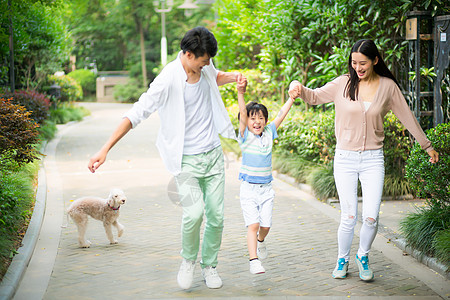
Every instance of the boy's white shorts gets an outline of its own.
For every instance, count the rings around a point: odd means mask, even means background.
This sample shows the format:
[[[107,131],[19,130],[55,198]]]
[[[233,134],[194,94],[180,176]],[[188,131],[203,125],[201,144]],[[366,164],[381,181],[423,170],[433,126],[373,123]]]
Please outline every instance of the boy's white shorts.
[[[255,223],[259,223],[261,227],[271,227],[272,223],[272,218],[273,202],[275,193],[272,187],[272,183],[260,184],[253,184],[242,180],[240,188],[240,201],[245,223],[245,227]]]

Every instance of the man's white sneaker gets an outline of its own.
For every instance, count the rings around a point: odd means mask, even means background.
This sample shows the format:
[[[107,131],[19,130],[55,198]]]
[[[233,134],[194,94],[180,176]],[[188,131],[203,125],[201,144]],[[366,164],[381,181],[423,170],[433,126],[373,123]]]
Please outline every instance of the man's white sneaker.
[[[177,279],[178,284],[180,288],[185,289],[189,289],[191,286],[193,281],[193,277],[195,266],[195,261],[190,261],[183,258],[178,274]]]
[[[266,246],[264,242],[257,241],[257,255],[259,259],[263,259],[267,258],[268,254],[268,252]]]
[[[258,259],[255,259],[250,261],[250,273],[253,274],[260,274],[265,273],[265,270],[261,263],[262,262]]]
[[[208,288],[215,289],[221,288],[222,286],[222,281],[220,277],[217,272],[216,268],[211,266],[206,267],[202,269],[202,274],[204,278],[206,284]]]

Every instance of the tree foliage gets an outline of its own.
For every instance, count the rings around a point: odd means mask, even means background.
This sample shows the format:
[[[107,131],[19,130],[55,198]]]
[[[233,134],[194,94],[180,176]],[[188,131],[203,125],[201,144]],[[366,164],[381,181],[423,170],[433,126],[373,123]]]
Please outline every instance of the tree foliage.
[[[320,86],[341,74],[347,72],[347,62],[350,48],[353,43],[362,38],[372,38],[382,51],[385,59],[391,67],[405,54],[406,45],[401,38],[406,18],[405,13],[411,9],[433,10],[434,14],[449,13],[449,4],[443,1],[422,1],[394,0],[382,1],[360,0],[281,0],[267,1],[245,0],[219,0],[214,4],[219,18],[214,32],[221,46],[217,57],[218,65],[222,65],[226,68],[240,69],[257,67],[271,76],[272,80],[278,81],[283,88],[294,79],[299,79],[310,87]]]
[[[6,4],[6,0],[2,0],[2,4],[0,12],[1,23],[0,38],[0,56],[1,54],[0,67],[2,74],[0,77],[0,85],[8,86],[9,80],[9,68],[10,60],[9,37],[9,26],[11,18],[13,29],[14,53],[14,58],[16,86],[29,89],[38,89],[47,75],[61,69],[62,65],[68,60],[71,41],[63,23],[62,5],[62,1],[58,0],[52,1],[48,0],[38,1],[31,0],[15,1],[11,1],[11,10]]]
[[[155,11],[153,1],[141,0],[101,0],[97,1],[81,0],[69,2],[68,7],[67,23],[75,43],[73,52],[77,57],[77,68],[83,68],[95,61],[99,71],[128,70],[131,78],[142,78],[140,44],[141,27],[144,41],[147,73],[151,81],[156,75],[153,70],[160,65],[161,15]],[[184,2],[182,0],[175,0],[172,10],[166,14],[166,34],[168,45],[168,55],[179,52],[179,43],[185,32],[195,26],[208,26],[208,21],[204,20],[206,15],[210,21],[214,17],[208,5],[200,6],[191,17],[186,17],[183,10],[176,8]]]

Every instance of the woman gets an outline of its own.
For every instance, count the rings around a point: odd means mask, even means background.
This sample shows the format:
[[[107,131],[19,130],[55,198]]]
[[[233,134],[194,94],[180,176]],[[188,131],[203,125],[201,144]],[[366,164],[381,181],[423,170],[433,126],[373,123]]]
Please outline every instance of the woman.
[[[360,240],[359,247],[355,260],[359,270],[359,275],[362,280],[369,281],[375,278],[369,264],[368,255],[372,244],[377,232],[377,224],[384,181],[384,165],[383,146],[384,134],[383,119],[387,112],[391,110],[416,139],[424,150],[429,154],[431,163],[437,163],[439,155],[432,146],[410,110],[400,90],[396,80],[385,64],[374,42],[370,40],[360,40],[352,47],[348,63],[349,74],[341,76],[321,87],[313,90],[302,86],[297,80],[290,83],[289,94],[293,99],[300,97],[306,102],[313,105],[335,102],[335,132],[337,140],[336,151],[334,161],[334,176],[341,206],[341,219],[338,231],[338,258],[336,266],[331,275],[335,278],[345,278],[347,274],[351,247],[357,215],[357,192],[358,178],[361,183],[363,198],[363,204],[362,215],[363,223],[360,233]]]

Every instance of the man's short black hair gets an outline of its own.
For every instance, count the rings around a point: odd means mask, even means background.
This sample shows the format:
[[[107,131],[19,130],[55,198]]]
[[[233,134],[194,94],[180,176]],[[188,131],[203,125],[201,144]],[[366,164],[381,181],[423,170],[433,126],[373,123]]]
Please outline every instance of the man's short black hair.
[[[188,51],[194,54],[196,58],[208,54],[210,58],[216,55],[218,49],[216,40],[213,34],[209,30],[204,27],[195,27],[187,32],[183,38],[180,45],[182,51],[185,53]]]

